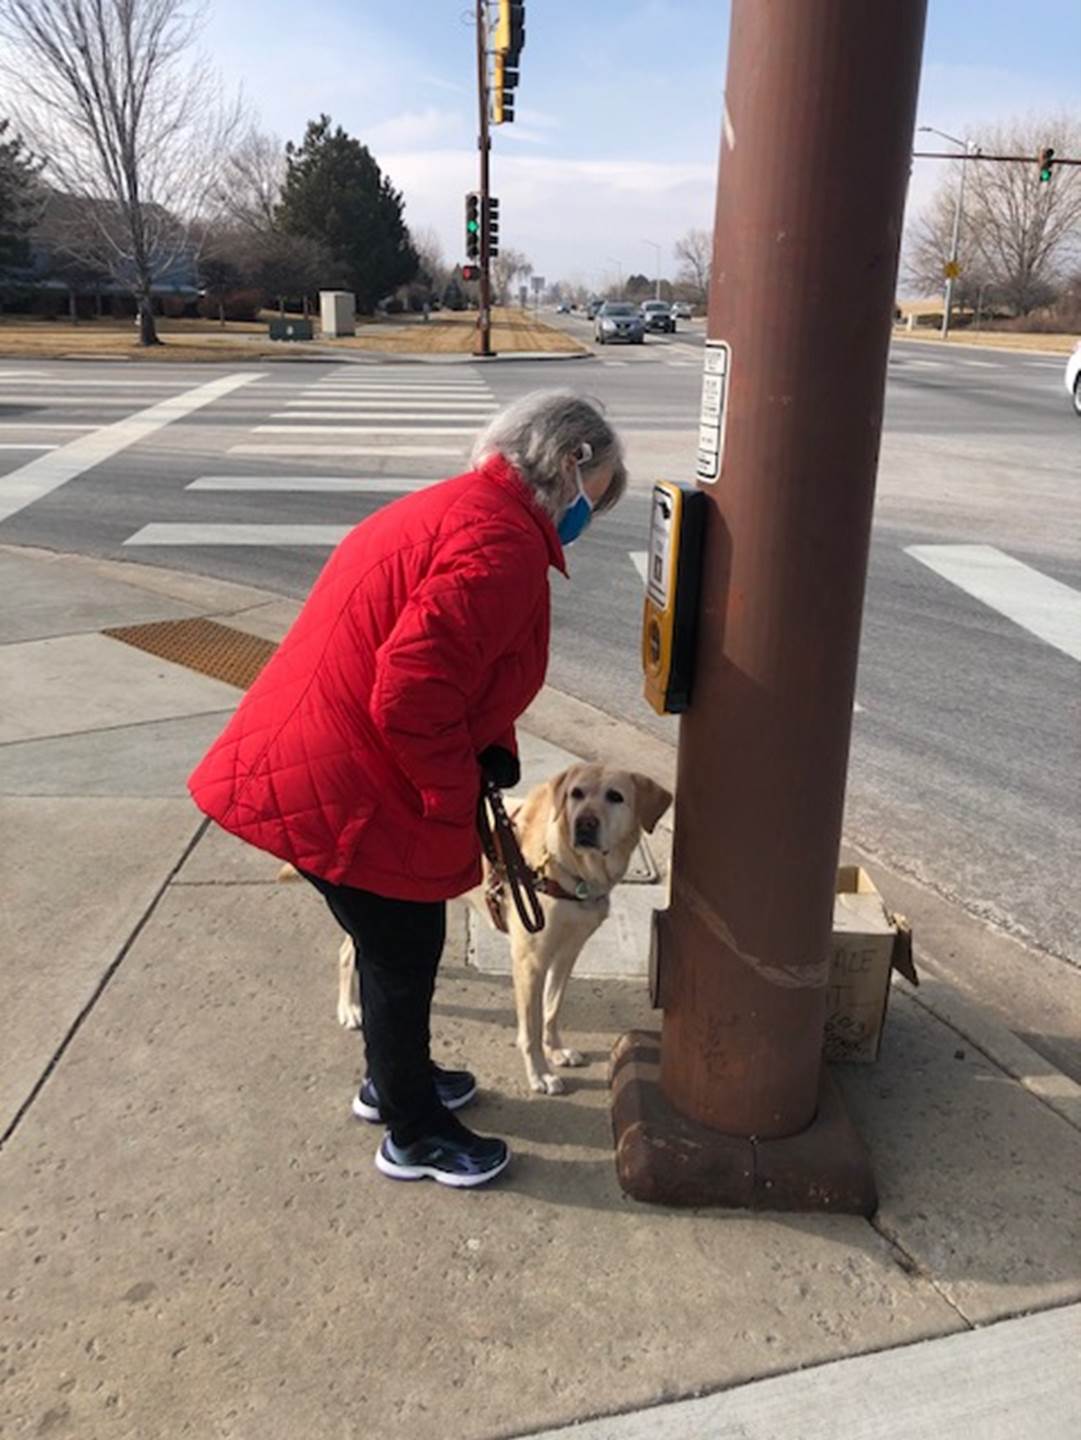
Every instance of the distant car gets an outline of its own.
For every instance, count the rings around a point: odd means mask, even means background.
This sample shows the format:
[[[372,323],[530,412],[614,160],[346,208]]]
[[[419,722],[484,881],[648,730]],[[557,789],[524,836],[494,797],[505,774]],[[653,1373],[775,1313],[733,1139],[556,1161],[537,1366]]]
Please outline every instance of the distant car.
[[[689,302],[683,301],[677,301],[672,304],[671,310],[674,316],[678,319],[689,319],[693,318],[693,307]]]
[[[1075,413],[1081,418],[1081,342],[1075,348],[1067,363],[1064,382],[1067,392],[1071,395]]]
[[[667,302],[655,300],[643,302],[640,307],[641,314],[647,330],[654,330],[669,333],[676,333],[676,320],[671,307]]]
[[[557,306],[557,313],[566,314],[570,312],[570,306],[565,302],[560,302]]]
[[[599,345],[619,340],[642,345],[645,337],[645,322],[638,308],[628,302],[607,301],[602,304],[595,317],[595,340]]]
[[[593,298],[588,301],[586,309],[587,319],[593,320],[604,302],[597,298]]]

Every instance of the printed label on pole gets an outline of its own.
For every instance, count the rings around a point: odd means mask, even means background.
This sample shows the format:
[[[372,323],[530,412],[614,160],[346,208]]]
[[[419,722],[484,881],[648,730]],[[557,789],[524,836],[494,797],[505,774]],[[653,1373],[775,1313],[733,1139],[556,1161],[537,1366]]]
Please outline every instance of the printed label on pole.
[[[707,339],[705,352],[696,475],[699,481],[712,484],[718,480],[722,466],[727,393],[731,361],[731,350],[727,342]]]
[[[673,501],[660,486],[655,486],[653,492],[647,579],[647,593],[658,608],[664,609],[669,603],[673,515]]]

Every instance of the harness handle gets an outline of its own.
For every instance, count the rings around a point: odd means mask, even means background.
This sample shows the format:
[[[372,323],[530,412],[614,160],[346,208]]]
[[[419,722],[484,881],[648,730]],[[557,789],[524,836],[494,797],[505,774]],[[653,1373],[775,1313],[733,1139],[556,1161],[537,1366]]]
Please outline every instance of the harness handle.
[[[545,927],[545,916],[537,896],[534,874],[522,855],[513,827],[504,805],[501,790],[490,780],[485,777],[478,806],[477,824],[483,850],[494,871],[507,882],[519,918],[529,934],[539,933]]]

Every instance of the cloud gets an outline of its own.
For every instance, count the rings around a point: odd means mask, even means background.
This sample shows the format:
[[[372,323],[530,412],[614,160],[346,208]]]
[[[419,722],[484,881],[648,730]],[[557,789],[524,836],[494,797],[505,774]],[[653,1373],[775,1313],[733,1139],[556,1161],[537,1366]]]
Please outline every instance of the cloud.
[[[460,144],[463,137],[463,118],[460,111],[429,106],[422,110],[405,112],[388,118],[368,128],[365,133],[365,141],[377,156],[382,152],[414,148],[432,142],[445,141],[452,144]]]
[[[503,152],[493,157],[492,186],[501,203],[501,236],[504,244],[526,251],[538,270],[553,279],[575,273],[600,275],[614,269],[610,257],[620,259],[626,273],[636,270],[652,274],[656,255],[643,236],[662,245],[662,272],[674,273],[673,243],[690,227],[708,225],[714,202],[715,173],[712,166],[692,163],[666,164],[617,160],[578,160]],[[464,149],[405,150],[380,156],[381,162],[404,194],[408,224],[435,228],[451,261],[463,259],[464,195],[477,184],[476,152]]]

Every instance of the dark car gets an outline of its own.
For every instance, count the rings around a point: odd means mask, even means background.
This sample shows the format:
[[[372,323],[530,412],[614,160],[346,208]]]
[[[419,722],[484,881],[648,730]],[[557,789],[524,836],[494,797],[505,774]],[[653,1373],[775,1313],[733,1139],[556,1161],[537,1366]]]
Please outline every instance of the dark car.
[[[647,330],[661,331],[668,333],[676,333],[676,319],[671,306],[666,302],[654,300],[641,303],[640,310]]]
[[[639,309],[629,302],[607,301],[601,307],[595,316],[595,340],[599,345],[619,340],[629,343],[642,344],[645,336],[645,324]]]

